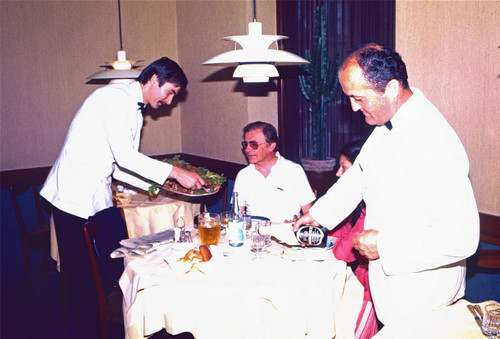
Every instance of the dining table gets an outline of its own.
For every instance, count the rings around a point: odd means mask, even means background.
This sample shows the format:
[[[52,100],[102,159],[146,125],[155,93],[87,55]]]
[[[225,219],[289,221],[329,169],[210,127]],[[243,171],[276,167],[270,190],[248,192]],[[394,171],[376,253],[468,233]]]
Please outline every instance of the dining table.
[[[125,219],[129,238],[134,238],[155,233],[173,228],[179,224],[192,225],[195,217],[200,211],[200,202],[201,201],[177,194],[162,191],[151,197],[148,192],[143,190],[135,189],[123,185],[117,194],[117,187],[122,185],[118,182],[112,184],[114,206],[122,209]],[[58,269],[60,271],[60,262],[53,218],[51,217],[50,223],[51,229],[51,258],[56,261]]]
[[[158,194],[151,196],[148,192],[139,190],[126,189],[122,192],[114,194],[114,199],[116,206],[122,208],[126,222],[129,239],[155,233],[166,230],[171,229],[180,224],[181,226],[193,224],[195,215],[199,214],[200,210],[200,203],[182,195],[160,191]]]
[[[192,242],[172,242],[157,244],[155,250],[145,255],[126,256],[124,262],[125,268],[119,282],[123,295],[123,310],[126,339],[145,338],[163,329],[172,334],[188,332],[197,338],[353,338],[357,317],[362,305],[363,288],[346,263],[335,258],[331,249],[291,246],[274,237],[264,253],[258,256],[252,250],[250,237],[246,239],[242,247],[231,247],[223,233],[217,245],[209,245],[212,256],[211,261],[195,263],[179,261],[189,250],[201,246],[197,230],[188,225],[182,230],[190,232]],[[293,235],[290,224],[272,224],[273,227],[282,229],[282,234]]]
[[[484,339],[488,337],[481,329],[482,323],[481,317],[483,316],[485,305],[492,303],[499,304],[499,301],[492,300],[475,303],[465,299],[461,299],[450,305],[441,307],[435,310],[418,314],[411,314],[408,321],[404,321],[386,325],[372,338],[375,339],[389,339],[402,337],[412,339],[429,338],[452,339]],[[470,306],[479,307],[483,314],[471,313]]]

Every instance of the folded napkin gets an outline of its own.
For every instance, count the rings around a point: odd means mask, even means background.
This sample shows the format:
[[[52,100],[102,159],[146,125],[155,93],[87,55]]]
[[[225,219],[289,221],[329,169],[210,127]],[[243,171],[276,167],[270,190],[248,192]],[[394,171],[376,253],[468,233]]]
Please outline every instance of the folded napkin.
[[[163,244],[170,243],[174,241],[174,230],[167,230],[140,237],[120,240],[121,247],[113,251],[110,255],[111,258],[119,258],[129,256],[143,256],[152,252],[156,251],[158,246]]]

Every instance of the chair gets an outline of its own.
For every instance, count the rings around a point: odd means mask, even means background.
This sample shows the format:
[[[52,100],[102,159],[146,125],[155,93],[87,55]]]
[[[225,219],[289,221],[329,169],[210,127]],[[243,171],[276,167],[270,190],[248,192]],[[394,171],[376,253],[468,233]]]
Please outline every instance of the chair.
[[[491,245],[500,246],[500,217],[482,213],[480,213],[480,241]],[[494,249],[478,248],[477,254],[476,265],[479,267],[491,269],[500,269],[500,249]]]
[[[99,326],[100,339],[105,339],[109,338],[110,322],[123,328],[123,317],[121,307],[121,294],[119,294],[119,289],[116,290],[117,293],[113,293],[108,296],[106,295],[102,277],[99,266],[99,261],[100,261],[97,249],[96,241],[98,241],[98,231],[97,224],[93,221],[89,221],[84,224],[83,233],[90,262],[98,300]]]
[[[227,203],[228,185],[227,181],[226,183],[222,184],[221,189],[218,191],[221,192],[222,190],[222,198],[221,213],[226,211]],[[200,205],[200,213],[202,213],[206,211],[206,204],[205,200],[201,200],[199,201]],[[213,197],[219,198],[219,194],[215,194],[217,195],[207,197],[208,202],[213,202]]]
[[[227,182],[223,184],[222,187],[223,192],[222,199],[221,213],[226,212],[227,202],[228,187],[228,183]]]
[[[30,291],[30,270],[35,269],[39,269],[43,271],[43,279],[47,279],[48,270],[55,269],[55,263],[49,262],[50,244],[50,225],[45,222],[41,203],[36,184],[24,184],[18,183],[9,187],[9,191],[21,235],[24,266],[24,275],[26,292]],[[35,209],[30,212],[36,211],[37,219],[37,225],[28,229],[26,227],[18,198],[29,190],[31,186]],[[30,255],[31,251],[41,251],[41,263],[36,263],[30,260]],[[29,212],[25,211],[25,215]]]

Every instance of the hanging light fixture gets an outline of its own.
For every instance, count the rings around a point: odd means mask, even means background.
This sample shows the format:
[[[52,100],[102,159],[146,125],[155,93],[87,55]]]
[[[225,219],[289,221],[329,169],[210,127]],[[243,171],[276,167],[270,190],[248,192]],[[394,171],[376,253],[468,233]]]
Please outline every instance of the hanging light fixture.
[[[121,11],[120,0],[118,0],[118,9],[120,49],[117,53],[117,60],[110,62],[106,62],[106,64],[99,67],[103,67],[106,69],[90,75],[87,79],[96,80],[110,80],[110,82],[115,82],[135,80],[141,72],[141,70],[135,69],[141,65],[136,65],[144,60],[132,61],[134,60],[127,60],[126,53],[123,49],[122,39],[121,18]]]
[[[245,83],[264,82],[268,82],[270,77],[279,77],[279,73],[275,66],[282,66],[306,64],[310,62],[292,53],[278,49],[278,41],[289,38],[287,36],[277,35],[262,35],[262,23],[256,20],[256,0],[253,0],[253,22],[248,23],[248,35],[229,36],[222,39],[235,42],[235,49],[231,51],[220,54],[204,62],[203,65],[216,65],[237,66],[233,74],[234,78],[242,78]],[[269,45],[276,43],[276,49],[269,49]],[[237,44],[241,45],[242,49],[236,49]]]

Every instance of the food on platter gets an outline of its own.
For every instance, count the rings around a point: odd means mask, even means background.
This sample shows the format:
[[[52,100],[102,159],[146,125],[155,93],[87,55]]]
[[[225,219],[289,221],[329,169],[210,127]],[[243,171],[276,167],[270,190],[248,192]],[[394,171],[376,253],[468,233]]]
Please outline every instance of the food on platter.
[[[189,250],[185,255],[178,260],[180,262],[186,263],[205,262],[209,261],[212,257],[210,250],[207,246],[203,245],[201,245],[199,249],[200,250],[193,249]]]
[[[171,179],[167,179],[163,186],[152,185],[149,190],[150,195],[154,195],[158,188],[184,195],[194,196],[209,195],[217,193],[220,189],[221,185],[226,181],[224,174],[219,174],[211,171],[204,167],[199,166],[199,167],[194,166],[187,162],[181,159],[179,155],[169,158],[161,160],[175,166],[190,171],[198,173],[205,181],[205,185],[200,189],[189,189],[182,186],[175,180]]]

